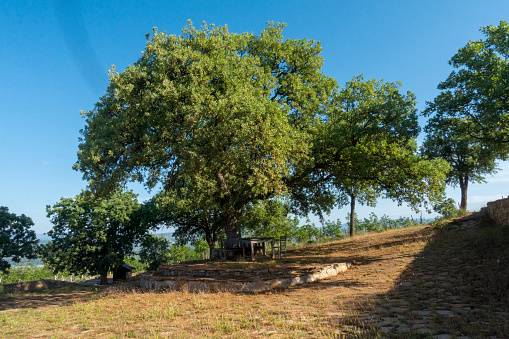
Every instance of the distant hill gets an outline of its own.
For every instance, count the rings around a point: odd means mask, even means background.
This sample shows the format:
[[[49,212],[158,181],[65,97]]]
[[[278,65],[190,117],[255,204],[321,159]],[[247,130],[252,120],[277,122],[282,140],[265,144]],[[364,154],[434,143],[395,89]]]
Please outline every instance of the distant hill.
[[[154,235],[159,236],[163,236],[167,239],[173,243],[175,242],[175,240],[172,235],[173,234],[168,232],[166,233],[157,233]]]

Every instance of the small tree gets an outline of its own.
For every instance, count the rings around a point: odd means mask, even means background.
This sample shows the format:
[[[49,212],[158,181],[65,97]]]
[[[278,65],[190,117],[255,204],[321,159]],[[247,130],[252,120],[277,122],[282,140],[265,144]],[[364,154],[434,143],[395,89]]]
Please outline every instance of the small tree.
[[[188,243],[195,243],[201,239],[205,239],[212,257],[212,251],[215,247],[220,235],[224,230],[221,215],[217,210],[207,208],[206,204],[203,204],[202,196],[193,194],[192,185],[181,185],[158,193],[157,195],[144,205],[148,218],[153,225],[160,224],[175,229],[173,235],[178,245],[184,245]]]
[[[335,204],[340,207],[350,202],[350,236],[354,236],[355,226],[355,207],[356,199],[373,207],[379,195],[401,203],[405,202],[416,210],[424,204],[438,200],[443,196],[444,180],[448,167],[446,162],[438,159],[429,162],[416,153],[417,147],[415,139],[419,132],[414,93],[400,94],[401,84],[374,80],[365,81],[362,76],[352,78],[340,92],[332,96],[330,105],[324,114],[315,145],[315,165],[311,173],[328,184],[325,189],[337,194]]]
[[[294,232],[298,224],[298,219],[289,215],[290,209],[288,204],[279,200],[268,200],[264,201],[257,201],[247,206],[246,211],[240,222],[248,234],[265,237],[273,237],[288,236]]]
[[[52,240],[42,247],[43,261],[57,272],[67,271],[76,274],[100,274],[101,278],[100,284],[107,284],[107,275],[110,270],[114,269],[122,264],[124,257],[133,253],[133,245],[146,231],[140,224],[136,214],[140,208],[136,194],[130,191],[124,192],[117,188],[111,195],[105,198],[97,196],[85,191],[73,198],[63,198],[52,207],[47,206],[47,214],[54,226],[48,233]]]
[[[324,237],[332,239],[340,239],[345,237],[343,226],[340,220],[338,219],[335,221],[325,221],[321,228],[321,233]]]
[[[421,151],[424,155],[431,159],[437,158],[446,160],[450,164],[451,170],[447,176],[447,182],[453,186],[459,185],[461,193],[460,211],[466,211],[467,207],[467,195],[469,182],[476,182],[480,183],[485,182],[484,177],[489,174],[493,174],[497,172],[496,160],[501,159],[506,160],[507,154],[496,147],[490,147],[468,133],[468,124],[466,121],[454,116],[445,116],[441,114],[437,114],[429,120],[425,129],[427,134],[422,146]]]
[[[10,213],[7,207],[0,206],[0,272],[7,272],[11,265],[4,259],[10,257],[13,262],[18,262],[23,258],[35,258],[36,254],[36,248],[38,241],[35,232],[29,228],[35,225],[31,219],[23,214],[20,216]]]
[[[197,259],[198,256],[196,252],[190,247],[184,244],[181,245],[177,244],[172,244],[172,246],[170,246],[170,260],[169,262],[173,263],[177,263],[189,260],[193,260]]]
[[[310,220],[307,220],[307,223],[301,226],[297,227],[296,228],[294,232],[293,236],[298,243],[307,242],[311,242],[315,241],[319,239],[321,234],[320,229],[315,226],[315,224],[310,222]]]

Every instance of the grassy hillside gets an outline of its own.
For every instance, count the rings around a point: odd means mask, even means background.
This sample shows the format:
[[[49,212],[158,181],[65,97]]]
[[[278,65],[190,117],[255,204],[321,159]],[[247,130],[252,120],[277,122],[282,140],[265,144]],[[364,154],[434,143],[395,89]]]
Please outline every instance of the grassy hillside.
[[[431,337],[442,334],[444,338],[461,336],[478,337],[509,337],[509,267],[509,229],[495,228],[485,222],[467,217],[439,227],[426,226],[364,235],[342,241],[296,249],[289,253],[289,261],[305,263],[353,261],[352,269],[335,277],[310,284],[299,285],[285,290],[256,294],[213,293],[215,294],[172,292],[158,293],[132,288],[111,287],[99,290],[87,288],[63,288],[40,292],[5,294],[0,297],[0,337],[13,338],[41,337],[66,338],[70,337],[109,338],[149,337],[154,338],[229,338],[270,336],[274,338],[343,337],[370,337],[381,336],[411,338]]]

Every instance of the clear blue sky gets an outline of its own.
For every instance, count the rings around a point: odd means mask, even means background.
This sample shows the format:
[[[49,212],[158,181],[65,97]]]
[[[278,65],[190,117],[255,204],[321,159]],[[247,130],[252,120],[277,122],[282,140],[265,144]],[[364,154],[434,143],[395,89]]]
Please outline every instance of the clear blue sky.
[[[36,233],[48,232],[52,225],[46,217],[45,206],[56,203],[62,196],[75,196],[85,187],[81,174],[72,170],[78,147],[79,130],[85,125],[79,110],[92,109],[94,104],[105,91],[108,83],[107,71],[113,63],[120,71],[138,59],[146,43],[145,36],[155,26],[172,34],[179,34],[189,18],[198,26],[204,21],[218,25],[228,25],[231,32],[260,32],[268,21],[288,23],[283,35],[288,38],[305,38],[321,41],[325,60],[324,72],[342,84],[363,72],[365,79],[375,78],[402,82],[403,88],[416,94],[420,111],[437,95],[436,85],[452,71],[447,62],[456,51],[470,40],[483,38],[478,28],[491,24],[496,26],[501,19],[509,20],[509,0],[489,1],[452,0],[444,1],[244,1],[125,1],[27,0],[21,1],[5,1],[0,12],[0,97],[0,205],[17,214],[25,213],[34,220]],[[505,169],[484,184],[470,185],[470,209],[477,209],[487,201],[507,195],[506,185],[509,180],[509,166],[503,164]],[[408,209],[382,201],[376,209],[358,209],[361,218],[373,211],[378,215],[387,214],[392,217],[412,215]],[[330,219],[346,218],[346,210],[338,210],[331,214]],[[450,189],[448,195],[458,201],[460,192]],[[137,186],[142,200],[150,196]]]

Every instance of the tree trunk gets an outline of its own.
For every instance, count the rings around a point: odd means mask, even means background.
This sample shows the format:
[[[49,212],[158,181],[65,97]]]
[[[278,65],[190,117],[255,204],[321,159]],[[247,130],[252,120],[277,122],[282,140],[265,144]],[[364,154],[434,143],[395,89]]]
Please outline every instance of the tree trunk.
[[[355,195],[351,195],[351,201],[350,221],[350,237],[353,237],[355,232],[355,201],[356,203]]]
[[[233,219],[231,215],[225,215],[222,217],[225,229],[225,232],[227,239],[239,238],[241,237],[241,233],[240,232],[237,228],[237,223],[233,221],[234,217]]]
[[[241,234],[239,230],[234,226],[226,225],[225,230],[226,235],[227,239],[241,238]]]
[[[234,221],[233,223],[231,216],[228,215],[223,217],[223,220],[225,227],[226,240],[224,245],[226,249],[229,249],[240,248],[240,243],[241,233],[239,229],[238,231],[237,225]]]
[[[108,283],[107,275],[108,271],[106,271],[108,270],[99,272],[100,274],[100,285],[107,285]]]
[[[464,177],[460,176],[459,178],[461,194],[460,211],[465,212],[466,212],[467,206],[467,199],[468,181],[468,177],[466,174]]]
[[[215,248],[217,239],[213,239],[212,237],[208,236],[206,236],[206,241],[209,247],[209,258],[212,259],[213,257],[213,251]]]

